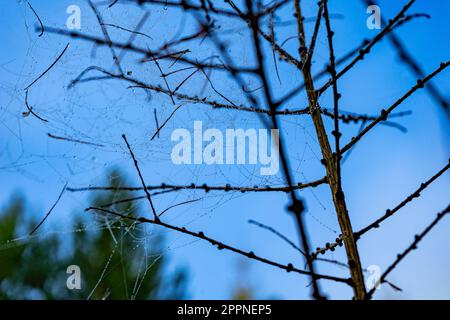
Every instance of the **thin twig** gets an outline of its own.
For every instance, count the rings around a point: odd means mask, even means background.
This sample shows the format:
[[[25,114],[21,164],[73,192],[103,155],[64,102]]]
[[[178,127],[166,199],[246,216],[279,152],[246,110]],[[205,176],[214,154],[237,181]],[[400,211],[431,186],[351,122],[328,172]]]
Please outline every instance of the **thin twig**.
[[[157,130],[156,131],[153,135],[150,140],[152,141],[157,135],[159,138],[159,134],[161,130],[168,122],[173,116],[178,109],[183,106],[182,104],[180,105],[174,109],[174,110],[169,116],[163,123],[160,127],[158,124],[158,122],[156,116],[156,111],[155,114],[155,118],[157,126]]]
[[[90,145],[100,147],[104,147],[106,146],[101,144],[85,141],[81,140],[67,137],[57,136],[50,133],[47,133],[48,137],[58,140],[60,140],[72,142],[82,144]]]
[[[115,5],[118,1],[119,0],[113,0],[108,6],[108,8],[110,8]]]
[[[125,134],[123,134],[122,137],[126,144],[130,154],[133,160],[136,170],[138,174],[143,187],[145,193],[152,210],[154,217],[155,221],[159,221],[159,219],[151,199],[150,193],[149,193],[143,178],[136,159],[132,150],[130,144],[129,144]]]
[[[48,122],[49,121],[36,114],[33,110],[32,106],[29,105],[28,100],[28,89],[26,89],[25,92],[25,104],[28,110],[28,112],[24,112],[21,114],[25,117],[29,115],[30,114],[34,115],[36,118],[44,122]]]
[[[45,28],[44,30],[44,26],[39,16],[35,10],[31,5],[28,0],[27,3],[30,8],[36,17],[39,23],[41,30],[39,34],[38,33],[38,37],[40,37],[44,34]]]
[[[60,200],[67,186],[67,182],[66,182],[59,195],[57,199],[41,221],[37,224],[29,234],[29,236],[33,235],[38,229],[46,220],[49,216]]]
[[[411,244],[406,250],[399,254],[397,256],[396,260],[387,268],[378,281],[381,284],[385,279],[397,266],[409,253],[416,249],[421,240],[433,229],[446,214],[450,213],[450,205],[441,212],[437,214],[437,217],[433,220],[431,224],[426,227],[422,233],[415,235],[414,240]],[[377,286],[375,286],[368,292],[367,299],[371,299],[372,296],[375,291]]]
[[[27,86],[26,85],[25,90],[27,90],[33,85],[47,73],[61,58],[69,47],[69,43],[67,43],[65,47],[52,64],[43,72],[34,80]]]
[[[275,229],[267,225],[261,223],[254,220],[249,220],[248,223],[253,224],[259,227],[267,230],[271,232],[283,240],[291,246],[296,250],[300,252],[303,256],[307,257],[305,253],[294,243],[289,239],[281,233]]]
[[[154,39],[148,35],[144,33],[133,30],[128,29],[114,24],[105,23],[101,24],[104,26],[108,26],[113,27],[117,29],[121,30],[134,34],[143,36],[148,38],[152,40]]]
[[[165,213],[171,209],[182,205],[190,203],[199,201],[200,200],[202,199],[192,199],[194,200],[189,200],[178,203],[171,206],[170,206],[158,214],[158,217],[162,216]]]
[[[115,205],[120,204],[137,201],[138,200],[145,199],[147,198],[145,194],[144,196],[140,196],[129,198],[122,199],[107,203],[100,205],[100,208],[105,208],[110,207]],[[151,193],[151,195],[152,197],[158,195],[169,193],[175,191],[173,190],[162,190],[164,191],[159,191]]]
[[[160,130],[159,123],[157,115],[156,107],[154,110],[154,118],[157,130],[156,134],[158,138],[160,138],[159,131]],[[153,136],[151,140],[155,137]]]

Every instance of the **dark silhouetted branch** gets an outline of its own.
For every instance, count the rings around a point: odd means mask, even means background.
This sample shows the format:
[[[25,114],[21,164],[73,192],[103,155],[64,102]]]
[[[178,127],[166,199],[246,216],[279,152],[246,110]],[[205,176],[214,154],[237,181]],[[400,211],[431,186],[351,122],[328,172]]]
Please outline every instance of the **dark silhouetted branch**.
[[[224,186],[213,186],[205,184],[199,185],[194,184],[188,185],[179,185],[163,184],[155,186],[146,186],[146,190],[168,190],[166,189],[175,190],[181,190],[185,189],[190,190],[202,190],[206,192],[213,191],[238,191],[243,193],[246,192],[289,192],[292,190],[297,190],[311,187],[315,187],[325,183],[327,179],[323,178],[307,183],[298,183],[297,185],[278,187],[266,186],[241,187],[228,185]],[[142,187],[113,187],[91,186],[92,187],[74,188],[67,188],[68,191],[72,192],[95,191],[120,191],[118,190],[127,191],[140,191],[145,189]]]
[[[415,235],[414,240],[411,244],[406,250],[399,254],[398,254],[396,259],[384,272],[379,279],[379,283],[384,281],[385,279],[398,265],[407,255],[417,248],[418,245],[429,232],[439,223],[442,218],[450,212],[450,205],[441,212],[437,214],[437,217],[433,220],[431,224],[426,227],[422,233]],[[369,291],[367,297],[369,299],[371,298],[376,289],[375,285],[374,288]]]
[[[449,163],[433,176],[428,180],[422,183],[418,189],[417,189],[405,199],[392,209],[388,209],[384,215],[377,219],[373,222],[359,231],[354,234],[357,239],[367,232],[371,230],[379,227],[380,223],[391,217],[398,211],[404,207],[410,202],[414,199],[420,197],[422,191],[424,190],[447,171],[450,167],[450,158]]]
[[[208,242],[220,250],[227,250],[257,261],[276,267],[286,270],[288,272],[292,272],[310,276],[314,276],[319,279],[329,280],[344,283],[351,285],[349,279],[341,278],[327,275],[317,274],[313,274],[309,271],[302,270],[295,267],[290,263],[285,265],[257,256],[253,251],[248,252],[241,250],[209,237],[202,232],[194,232],[182,227],[180,227],[165,223],[160,220],[153,220],[141,217],[139,218],[132,217],[109,210],[94,207],[90,207],[85,210],[88,211],[92,211],[92,210],[117,216],[123,219],[130,220],[142,223],[148,223],[153,224],[191,236]]]
[[[307,94],[311,117],[313,122],[323,158],[322,163],[326,167],[328,185],[332,194],[333,201],[341,231],[344,236],[344,241],[348,263],[353,283],[353,289],[356,299],[360,300],[364,299],[366,294],[365,285],[360,258],[355,239],[353,237],[353,231],[345,199],[344,193],[340,187],[339,178],[337,173],[336,158],[331,149],[329,141],[322,118],[318,101],[318,94],[315,89],[314,82],[311,73],[311,62],[305,64],[302,73]],[[302,13],[299,0],[294,0],[295,12],[297,23],[299,46],[299,51],[303,62],[308,61],[309,57],[307,56],[308,50],[306,43],[306,39]],[[338,81],[336,76],[335,81]]]
[[[448,61],[440,64],[440,65],[437,69],[427,76],[425,78],[417,80],[417,83],[404,95],[388,108],[381,111],[381,115],[374,120],[366,127],[355,137],[353,137],[349,143],[342,148],[341,153],[342,154],[349,150],[353,146],[368,132],[380,122],[386,120],[390,113],[401,104],[408,98],[416,91],[420,89],[424,88],[425,84],[437,75],[444,70],[450,65],[450,61]]]

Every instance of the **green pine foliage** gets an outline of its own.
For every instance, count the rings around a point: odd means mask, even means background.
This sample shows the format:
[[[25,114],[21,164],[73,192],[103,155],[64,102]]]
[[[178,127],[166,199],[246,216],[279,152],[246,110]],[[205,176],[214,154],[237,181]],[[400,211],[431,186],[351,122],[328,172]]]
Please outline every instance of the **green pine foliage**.
[[[27,214],[26,199],[16,196],[10,201],[9,205],[0,212],[0,299],[177,299],[186,298],[187,279],[185,270],[179,269],[171,272],[167,271],[167,257],[164,253],[164,238],[155,227],[134,224],[112,216],[85,214],[73,221],[73,232],[60,234],[51,232],[52,226],[44,225],[36,232],[37,236],[26,237],[38,221],[34,215]],[[90,206],[98,206],[135,196],[126,192],[109,191],[96,194],[90,201]],[[66,283],[68,276],[66,268],[71,265],[79,266],[81,273],[81,289],[67,289]],[[136,202],[125,202],[113,205],[109,209],[132,216],[140,214]],[[109,185],[113,187],[126,184],[126,179],[117,169],[108,174]]]

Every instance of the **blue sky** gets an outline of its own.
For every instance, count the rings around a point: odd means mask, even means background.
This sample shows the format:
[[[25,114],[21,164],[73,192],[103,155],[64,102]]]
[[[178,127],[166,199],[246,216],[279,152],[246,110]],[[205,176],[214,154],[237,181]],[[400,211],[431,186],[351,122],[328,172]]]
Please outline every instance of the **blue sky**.
[[[284,184],[280,176],[260,177],[258,166],[175,166],[170,162],[171,132],[178,127],[192,129],[194,120],[202,120],[209,128],[263,128],[260,119],[256,115],[228,110],[213,110],[207,106],[185,104],[162,131],[160,139],[149,141],[154,132],[153,109],[157,109],[159,119],[166,119],[174,108],[168,96],[152,94],[151,100],[141,89],[127,89],[127,84],[116,81],[89,82],[68,90],[67,85],[86,67],[94,64],[114,71],[110,52],[104,48],[93,49],[91,44],[48,33],[39,38],[34,30],[36,20],[25,1],[9,1],[0,3],[0,102],[0,203],[5,206],[12,195],[19,192],[27,196],[31,214],[42,215],[52,204],[65,182],[75,187],[101,183],[106,169],[116,166],[125,170],[136,186],[139,182],[120,135],[126,133],[134,149],[147,183],[210,184],[255,185]],[[449,156],[449,124],[437,104],[421,90],[399,107],[398,111],[413,110],[412,115],[399,119],[399,123],[408,129],[407,134],[386,126],[377,127],[359,143],[343,166],[343,186],[354,229],[360,229],[397,204],[447,163]],[[171,210],[166,216],[167,222],[188,226],[225,242],[275,260],[300,266],[304,263],[296,251],[271,234],[247,223],[250,218],[272,226],[296,242],[297,236],[294,221],[285,210],[288,199],[285,194],[202,193],[186,191],[178,194],[158,197],[154,205],[161,210],[183,200],[202,198],[198,202]],[[237,286],[250,286],[258,298],[300,299],[309,297],[308,278],[239,258],[234,254],[217,250],[209,245],[172,232],[162,231],[166,234],[171,267],[186,266],[190,271],[190,297],[208,299],[229,298]],[[388,41],[381,41],[358,66],[343,77],[339,86],[343,97],[340,101],[342,110],[376,115],[405,93],[417,80],[400,61]],[[450,177],[447,172],[416,200],[379,228],[358,241],[363,266],[379,265],[383,271],[437,213],[448,205]],[[450,257],[446,255],[450,220],[444,220],[388,279],[405,290],[401,294],[384,285],[375,295],[381,299],[422,298],[450,298]],[[448,2],[417,0],[408,13],[429,13],[432,19],[417,19],[400,28],[398,34],[428,74],[449,58]],[[324,176],[323,168],[318,162],[320,152],[312,123],[306,115],[281,118],[282,131],[296,181],[310,181]],[[340,56],[377,32],[366,28],[366,8],[361,1],[330,1],[330,11],[344,16],[334,20],[336,54]],[[313,248],[336,238],[339,230],[327,186],[299,192],[307,207],[306,220]],[[143,29],[152,39],[141,37],[136,39],[137,44],[154,48],[178,34],[188,34],[196,29],[192,18],[185,19],[174,10],[147,6],[150,16]],[[66,8],[73,3],[81,7],[81,32],[100,35],[100,30],[91,11],[83,0],[58,1],[30,1],[46,25],[64,29],[67,17]],[[70,218],[75,214],[83,215],[89,194],[66,192],[42,231],[42,237],[51,232],[70,232]],[[243,65],[252,61],[252,45],[241,24],[233,20],[222,24],[223,34],[237,63]],[[104,21],[132,29],[145,11],[119,2],[112,10],[100,6]],[[48,120],[46,124],[31,116],[24,118],[24,88],[54,60],[68,42],[69,49],[55,67],[29,90],[29,99],[35,111]],[[150,82],[161,82],[156,67],[138,63],[139,56],[128,53],[123,61],[123,66],[135,76]],[[279,97],[302,79],[301,75],[288,64],[278,63],[282,83],[272,80],[273,92]],[[245,101],[230,79],[222,74],[214,74],[210,77],[221,92],[237,101]],[[319,71],[328,58],[327,43],[322,25],[312,69]],[[323,281],[322,286],[330,298],[350,298],[352,291],[348,288]],[[394,16],[406,1],[381,3],[381,13],[386,20]],[[47,133],[101,143],[103,148],[49,139]],[[192,47],[193,56],[202,59],[213,54],[212,46],[205,42]],[[448,98],[450,73],[446,70],[433,81]],[[318,265],[319,272],[347,276],[346,269],[323,263]],[[205,81],[198,75],[184,85],[183,92],[197,92]],[[295,25],[279,28],[279,42],[295,34]],[[344,143],[357,133],[358,125],[343,125]],[[305,94],[300,94],[286,105],[295,108],[307,106]],[[315,2],[304,4],[305,16],[315,16]],[[124,42],[129,35],[111,29],[112,39]],[[297,40],[289,40],[285,47],[292,53],[296,52]],[[346,260],[341,249],[325,257]],[[331,108],[331,95],[328,91],[321,103]],[[287,6],[281,14],[292,19],[292,8]],[[256,89],[259,85],[255,78],[248,85]],[[175,77],[171,80],[174,87],[182,79]],[[265,47],[268,61],[272,61],[270,51]],[[142,203],[142,211],[148,213],[147,203]],[[327,129],[333,124],[326,119]],[[214,94],[209,87],[205,94]]]

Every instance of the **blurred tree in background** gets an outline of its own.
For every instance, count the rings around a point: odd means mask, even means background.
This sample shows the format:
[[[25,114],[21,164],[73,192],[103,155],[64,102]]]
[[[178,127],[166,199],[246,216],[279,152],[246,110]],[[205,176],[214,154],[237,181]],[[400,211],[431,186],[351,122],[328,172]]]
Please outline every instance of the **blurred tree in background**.
[[[170,274],[164,270],[168,260],[164,254],[164,238],[148,226],[138,225],[104,215],[95,216],[95,228],[85,228],[86,224],[92,222],[92,216],[74,219],[73,232],[61,235],[54,233],[20,238],[21,235],[27,235],[39,221],[27,214],[26,200],[16,196],[10,202],[9,206],[0,212],[0,299],[181,299],[186,297],[186,273],[183,269],[175,271]],[[136,202],[119,202],[130,197],[127,192],[107,191],[90,199],[90,206],[100,206],[114,202],[118,202],[108,208],[129,215],[138,214]],[[69,275],[66,271],[69,265],[78,265],[81,271],[81,289],[67,289],[66,282]],[[124,177],[119,171],[113,170],[108,175],[109,185],[113,187],[126,184]],[[42,233],[43,228],[38,230],[37,234]]]

